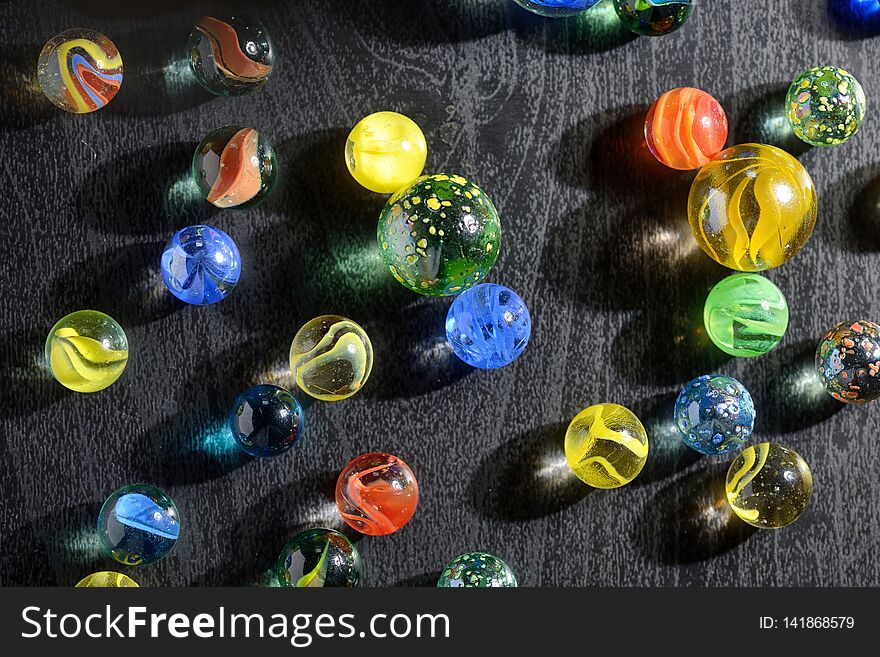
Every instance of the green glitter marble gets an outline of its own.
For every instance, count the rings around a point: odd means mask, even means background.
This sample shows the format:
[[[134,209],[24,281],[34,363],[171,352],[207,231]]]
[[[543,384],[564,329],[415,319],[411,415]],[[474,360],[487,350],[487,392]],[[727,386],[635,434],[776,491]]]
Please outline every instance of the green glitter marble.
[[[680,28],[693,13],[695,6],[695,0],[614,0],[614,8],[620,20],[625,27],[634,33],[645,36],[662,36],[670,33]]]
[[[791,85],[786,95],[786,115],[797,137],[814,146],[830,146],[840,144],[851,138],[859,129],[866,115],[866,100],[862,87],[856,79],[845,70],[829,66],[822,66],[809,69],[800,75]]]
[[[518,587],[516,578],[509,566],[501,559],[490,554],[479,552],[468,552],[454,559],[444,570],[441,574],[437,584],[438,587],[476,587],[480,588],[495,587]]]
[[[483,280],[499,255],[501,229],[498,214],[492,202],[477,186],[460,176],[439,174],[422,177],[390,198],[378,219],[377,238],[385,262],[395,279],[412,291],[431,296],[455,295]]]
[[[767,278],[753,273],[738,273],[725,278],[715,286],[707,297],[704,308],[704,321],[707,333],[714,344],[728,355],[748,357],[762,355],[774,348],[786,331],[789,319],[789,310],[783,293]]]

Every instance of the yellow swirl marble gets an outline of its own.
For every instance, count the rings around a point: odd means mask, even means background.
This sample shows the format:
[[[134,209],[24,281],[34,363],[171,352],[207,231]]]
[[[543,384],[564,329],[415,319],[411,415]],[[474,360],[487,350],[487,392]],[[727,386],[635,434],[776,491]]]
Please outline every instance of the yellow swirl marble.
[[[372,344],[363,328],[350,319],[334,315],[324,315],[311,320],[299,330],[293,340],[290,350],[290,367],[297,385],[310,396],[326,401],[338,401],[352,396],[362,388],[371,373],[373,358]]]
[[[795,521],[806,510],[812,493],[813,481],[811,471],[805,460],[794,451],[773,443],[764,442],[745,449],[733,462],[728,471],[726,482],[726,493],[729,504],[738,517],[750,525],[760,528],[781,528]]]
[[[629,409],[616,404],[598,404],[589,407],[578,414],[568,427],[565,438],[564,447],[567,462],[576,476],[590,486],[605,489],[620,487],[632,481],[641,471],[646,461],[649,449],[647,434],[641,422]]]
[[[135,588],[139,586],[133,579],[124,574],[111,571],[102,571],[88,575],[77,583],[75,587],[80,588]]]
[[[58,321],[48,335],[45,347],[45,355],[52,373],[61,384],[74,391],[87,393],[103,390],[116,381],[124,371],[128,358],[128,344],[126,335],[118,323],[106,314],[96,311],[85,310],[72,313]]]
[[[757,144],[743,144],[724,150],[701,169],[691,187],[688,204],[688,217],[694,237],[704,251],[717,262],[732,269],[750,272],[766,270],[783,264],[803,247],[811,235],[817,218],[817,195],[811,177],[801,163],[789,154],[773,146]]]

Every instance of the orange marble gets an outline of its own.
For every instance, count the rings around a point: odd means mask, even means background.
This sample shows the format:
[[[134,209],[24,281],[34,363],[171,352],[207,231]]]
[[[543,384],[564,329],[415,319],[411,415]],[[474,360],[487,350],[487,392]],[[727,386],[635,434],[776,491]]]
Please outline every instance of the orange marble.
[[[649,149],[660,162],[673,169],[684,170],[696,169],[704,165],[724,148],[728,134],[728,121],[725,113],[719,102],[709,94],[699,89],[685,87],[671,90],[660,96],[650,109],[646,117],[645,138]]]

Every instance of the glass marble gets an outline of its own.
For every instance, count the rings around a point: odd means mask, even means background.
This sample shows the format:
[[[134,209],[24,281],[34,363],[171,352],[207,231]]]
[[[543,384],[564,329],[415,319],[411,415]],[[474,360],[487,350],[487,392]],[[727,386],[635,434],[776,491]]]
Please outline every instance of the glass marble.
[[[679,394],[674,407],[674,419],[686,445],[703,454],[712,455],[725,454],[739,449],[750,437],[754,428],[755,410],[752,398],[747,389],[736,379],[721,375],[702,375],[690,381]]]
[[[92,573],[79,581],[75,586],[77,588],[135,588],[139,586],[133,579],[126,575],[117,572],[107,571]]]
[[[396,280],[412,291],[431,296],[446,296],[455,295],[483,280],[498,258],[502,230],[496,208],[482,190],[461,176],[438,174],[423,177],[391,197],[382,212],[378,223],[377,238],[386,265]]]
[[[543,16],[552,17],[561,17],[570,16],[584,11],[596,5],[601,0],[514,0],[518,5],[532,12]]]
[[[495,284],[479,284],[462,292],[453,302],[448,312],[445,326],[447,340],[456,355],[471,366],[484,369],[499,368],[512,362],[521,355],[527,345],[531,332],[531,319],[527,306],[515,292],[506,287]]]
[[[267,81],[275,65],[275,53],[266,28],[259,21],[244,15],[221,17],[205,17],[196,24],[190,35],[188,45],[190,67],[198,83],[209,92],[221,96],[234,96],[246,94],[261,88]]]
[[[240,278],[242,266],[238,248],[230,236],[218,228],[206,225],[194,225],[178,231],[167,244],[161,258],[161,270],[164,282],[175,297],[189,304],[204,305],[216,303],[224,299],[230,294]]]
[[[644,427],[636,415],[626,408],[616,404],[604,403],[591,406],[579,413],[570,424],[566,432],[564,443],[565,456],[569,466],[578,478],[592,487],[603,489],[617,488],[631,482],[641,471],[647,459],[649,448],[648,438]]]
[[[359,184],[374,192],[388,194],[394,193],[415,180],[422,174],[427,156],[427,147],[424,135],[418,125],[409,118],[396,112],[382,111],[370,115],[361,120],[353,129],[346,140],[345,159],[349,171]]]
[[[782,291],[770,280],[760,275],[751,273],[738,273],[727,277],[716,284],[707,297],[704,307],[704,323],[707,334],[716,346],[730,356],[751,357],[765,354],[775,347],[785,334],[789,320],[789,309]]]
[[[880,397],[880,326],[870,321],[860,320],[858,321],[838,324],[822,337],[816,352],[815,365],[819,377],[828,393],[840,402],[861,404],[872,401]]]
[[[244,452],[254,457],[272,457],[286,452],[300,439],[304,430],[303,410],[300,404],[290,392],[278,386],[269,384],[259,384],[243,392],[236,398],[229,416],[229,422],[235,441]]]
[[[685,87],[671,90],[661,95],[649,109],[645,125],[645,137],[648,148],[658,161],[673,169],[688,170],[699,168],[706,164],[724,148],[728,134],[728,123],[725,111],[717,100],[703,90]]]
[[[830,66],[818,66],[805,71],[791,84],[786,97],[786,115],[796,136],[802,140],[814,146],[831,146],[843,143],[856,134],[865,118],[866,110],[866,98],[861,85],[851,74],[842,69]]]
[[[859,35],[872,36],[880,32],[880,0],[828,0],[828,13],[837,26],[845,30]]]
[[[484,552],[468,552],[457,557],[448,564],[439,577],[436,587],[445,588],[474,587],[479,588],[502,587],[517,587],[518,583],[515,575],[507,563],[498,557]]]
[[[311,396],[326,401],[338,401],[352,396],[364,386],[371,374],[373,363],[373,351],[372,344],[364,329],[352,320],[336,315],[323,315],[310,320],[297,332],[290,347],[289,358],[292,375],[300,389]]]
[[[281,552],[276,569],[278,581],[281,586],[294,587],[360,587],[363,583],[363,564],[359,552],[347,537],[332,529],[316,528],[304,531],[294,536]]]
[[[345,466],[338,478],[335,491],[336,505],[343,520],[351,527],[361,533],[374,536],[387,535],[398,531],[410,521],[416,511],[419,495],[418,483],[413,472],[407,464],[396,456],[375,452],[359,456]]]
[[[781,528],[794,522],[806,510],[812,493],[813,483],[811,471],[805,460],[796,452],[774,443],[765,442],[748,447],[731,463],[726,480],[726,492],[728,501],[735,514],[741,519],[752,526],[764,529]]]
[[[210,133],[197,147],[192,161],[192,173],[200,192],[212,204],[221,208],[250,208],[262,202],[275,184],[278,166],[273,148],[255,129],[236,126],[225,126]]]
[[[626,28],[637,34],[645,36],[662,36],[675,31],[681,27],[693,13],[697,0],[613,0],[614,7],[620,20]]]
[[[742,144],[724,150],[701,169],[693,181],[688,200],[688,218],[693,235],[702,249],[718,263],[731,269],[749,272],[760,271],[776,267],[787,261],[805,245],[812,233],[816,221],[818,207],[816,191],[809,173],[797,159],[777,147],[757,144]]]
[[[77,392],[89,393],[103,390],[119,379],[125,369],[129,354],[128,340],[121,326],[106,314],[92,310],[80,310],[65,316],[52,327],[45,344],[45,358],[55,379],[68,388]]]
[[[178,510],[166,493],[155,487],[143,484],[136,484],[123,487],[113,492],[106,500],[99,514],[97,529],[104,550],[118,562],[128,565],[142,565],[154,563],[165,557],[175,545],[180,535],[181,528]]]
[[[114,98],[121,87],[123,79],[123,67],[122,58],[117,48],[107,36],[90,29],[69,29],[55,36],[45,44],[38,58],[37,71],[38,82],[45,95],[54,105],[67,112],[80,114],[93,112],[104,107]]]

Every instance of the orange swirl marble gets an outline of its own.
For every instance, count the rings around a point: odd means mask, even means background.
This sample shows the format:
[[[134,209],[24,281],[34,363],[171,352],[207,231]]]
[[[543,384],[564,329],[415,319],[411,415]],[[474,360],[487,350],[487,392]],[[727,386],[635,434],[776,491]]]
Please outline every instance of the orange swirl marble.
[[[216,180],[212,184],[207,200],[218,207],[228,207],[238,205],[253,198],[260,191],[262,182],[259,166],[254,164],[260,160],[257,155],[259,139],[259,133],[251,128],[244,128],[237,132],[223,149],[220,160],[220,166]]]
[[[783,264],[804,246],[812,233],[816,221],[818,207],[816,191],[809,173],[797,159],[773,146],[757,144],[742,144],[724,150],[698,173],[692,185],[688,202],[688,218],[694,237],[704,251],[721,265],[732,269],[751,272],[766,270]]]
[[[264,81],[272,71],[272,66],[254,60],[242,50],[237,31],[232,25],[213,17],[205,17],[196,25],[197,29],[210,43],[215,64],[227,78],[247,82]]]
[[[715,98],[702,90],[686,87],[671,90],[660,96],[650,109],[646,117],[645,138],[650,151],[662,163],[674,169],[687,170],[699,168],[707,163],[724,148],[728,134],[728,122],[724,110]]]
[[[391,534],[402,528],[414,515],[419,498],[418,484],[412,471],[406,463],[394,456],[382,453],[371,453],[360,456],[352,461],[344,468],[337,481],[335,497],[337,506],[342,518],[350,527],[364,534],[377,536]]]

